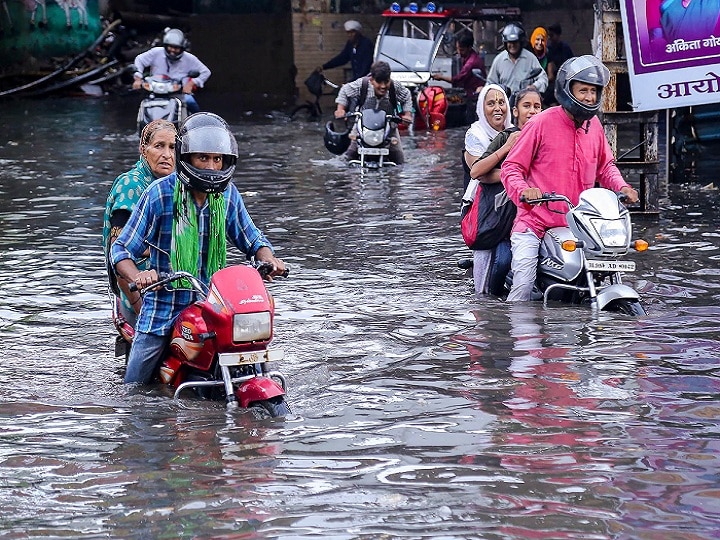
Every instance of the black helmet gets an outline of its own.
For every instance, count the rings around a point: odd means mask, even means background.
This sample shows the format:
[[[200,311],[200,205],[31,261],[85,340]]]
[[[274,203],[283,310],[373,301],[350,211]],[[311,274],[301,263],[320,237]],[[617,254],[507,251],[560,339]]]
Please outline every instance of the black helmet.
[[[187,47],[187,42],[182,31],[178,29],[174,29],[166,28],[163,35],[163,39],[162,43],[167,57],[173,61],[178,60],[183,55],[184,51]],[[168,46],[177,47],[181,49],[180,53],[172,54],[168,51]]]
[[[501,34],[503,43],[506,43],[516,41],[520,41],[522,45],[526,39],[526,34],[524,30],[520,24],[516,23],[509,23],[502,29]]]
[[[350,129],[346,126],[345,130],[341,132],[334,131],[334,125],[333,121],[327,121],[325,128],[324,143],[326,148],[332,153],[338,155],[343,154],[348,148],[350,144],[349,133]]]
[[[610,72],[597,57],[590,55],[571,58],[563,63],[557,73],[555,87],[555,97],[559,104],[579,122],[583,122],[589,120],[599,112],[601,106],[603,88],[608,84],[610,77]],[[590,106],[580,102],[573,96],[570,84],[574,81],[597,86],[597,100],[595,104]]]
[[[233,175],[238,155],[238,148],[237,143],[226,122],[216,114],[205,112],[200,112],[189,116],[181,125],[176,146],[176,160],[178,177],[184,184],[192,189],[207,193],[221,193],[226,189]],[[190,155],[196,153],[223,154],[222,169],[216,170],[195,168],[190,162]]]

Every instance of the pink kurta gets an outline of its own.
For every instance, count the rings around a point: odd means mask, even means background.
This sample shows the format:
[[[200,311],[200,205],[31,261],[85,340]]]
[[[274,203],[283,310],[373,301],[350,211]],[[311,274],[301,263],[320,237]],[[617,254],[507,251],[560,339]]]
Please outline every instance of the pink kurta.
[[[585,132],[585,124],[578,129],[561,106],[548,109],[533,117],[524,125],[520,136],[501,166],[501,179],[511,200],[519,207],[511,232],[523,232],[530,228],[540,239],[548,228],[567,225],[565,215],[567,208],[564,203],[552,203],[533,206],[518,202],[522,191],[530,187],[537,187],[544,193],[554,192],[568,197],[573,204],[577,204],[582,191],[594,187],[597,181],[602,187],[618,192],[622,187],[628,186],[614,162],[614,158],[601,124],[596,116],[591,119],[589,130]]]

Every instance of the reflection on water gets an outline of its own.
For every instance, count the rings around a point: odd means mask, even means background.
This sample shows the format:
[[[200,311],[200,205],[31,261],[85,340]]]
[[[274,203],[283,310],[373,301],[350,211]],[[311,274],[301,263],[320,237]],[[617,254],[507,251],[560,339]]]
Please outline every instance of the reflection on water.
[[[720,524],[717,427],[720,405],[718,325],[720,321],[716,191],[702,188],[711,182],[672,187],[671,201],[658,222],[635,221],[636,231],[652,242],[649,253],[632,256],[639,270],[628,278],[640,291],[651,315],[640,319],[564,306],[509,306],[497,300],[472,301],[470,280],[454,266],[466,253],[457,227],[461,171],[457,160],[464,132],[456,130],[405,137],[407,166],[368,174],[346,169],[322,148],[320,124],[289,123],[280,116],[233,123],[242,153],[236,181],[251,212],[291,267],[291,278],[270,285],[277,302],[277,344],[284,348],[294,419],[258,422],[243,414],[226,414],[221,403],[173,402],[162,388],[129,393],[122,387],[122,362],[115,358],[100,243],[102,207],[112,179],[135,161],[134,102],[51,100],[0,104],[8,138],[0,141],[0,340],[3,349],[0,376],[0,521],[6,537],[169,538],[295,538],[303,536],[342,538],[612,538],[715,537]]]

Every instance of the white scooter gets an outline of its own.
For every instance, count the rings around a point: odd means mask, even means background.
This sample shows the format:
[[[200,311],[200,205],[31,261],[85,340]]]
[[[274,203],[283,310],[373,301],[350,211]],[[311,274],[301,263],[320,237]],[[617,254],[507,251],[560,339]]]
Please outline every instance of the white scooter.
[[[144,78],[141,87],[147,95],[140,104],[137,116],[137,132],[139,137],[144,127],[153,120],[165,119],[173,123],[177,129],[188,115],[187,107],[184,99],[182,90],[183,86],[181,80],[174,80],[165,75],[153,75]],[[200,74],[195,71],[188,74],[190,78],[196,77]]]
[[[538,268],[534,294],[546,304],[550,299],[579,304],[590,304],[594,309],[619,312],[631,315],[647,315],[640,301],[639,294],[631,287],[622,283],[622,273],[635,271],[635,261],[621,259],[632,249],[639,252],[647,251],[648,243],[643,240],[631,240],[632,230],[629,210],[620,202],[626,197],[603,188],[591,188],[581,193],[578,205],[574,206],[567,197],[553,193],[544,195],[538,199],[524,201],[530,204],[545,204],[553,202],[563,202],[567,207],[567,227],[555,227],[546,231],[540,246]],[[512,283],[512,275],[508,275],[506,283],[508,293]]]

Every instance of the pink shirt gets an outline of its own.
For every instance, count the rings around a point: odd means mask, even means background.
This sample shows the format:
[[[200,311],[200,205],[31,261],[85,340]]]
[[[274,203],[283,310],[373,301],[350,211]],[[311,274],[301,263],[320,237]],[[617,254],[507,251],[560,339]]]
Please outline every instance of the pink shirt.
[[[540,239],[548,228],[567,225],[565,215],[568,206],[559,202],[533,206],[518,202],[522,191],[530,187],[537,187],[544,193],[554,192],[568,197],[573,204],[578,204],[580,192],[595,186],[596,182],[601,186],[616,192],[627,185],[616,165],[602,126],[597,117],[591,119],[589,130],[585,132],[585,124],[578,129],[561,106],[550,108],[531,118],[523,127],[520,136],[502,164],[501,179],[511,200],[517,205],[518,209],[512,232],[523,232],[530,228]]]

